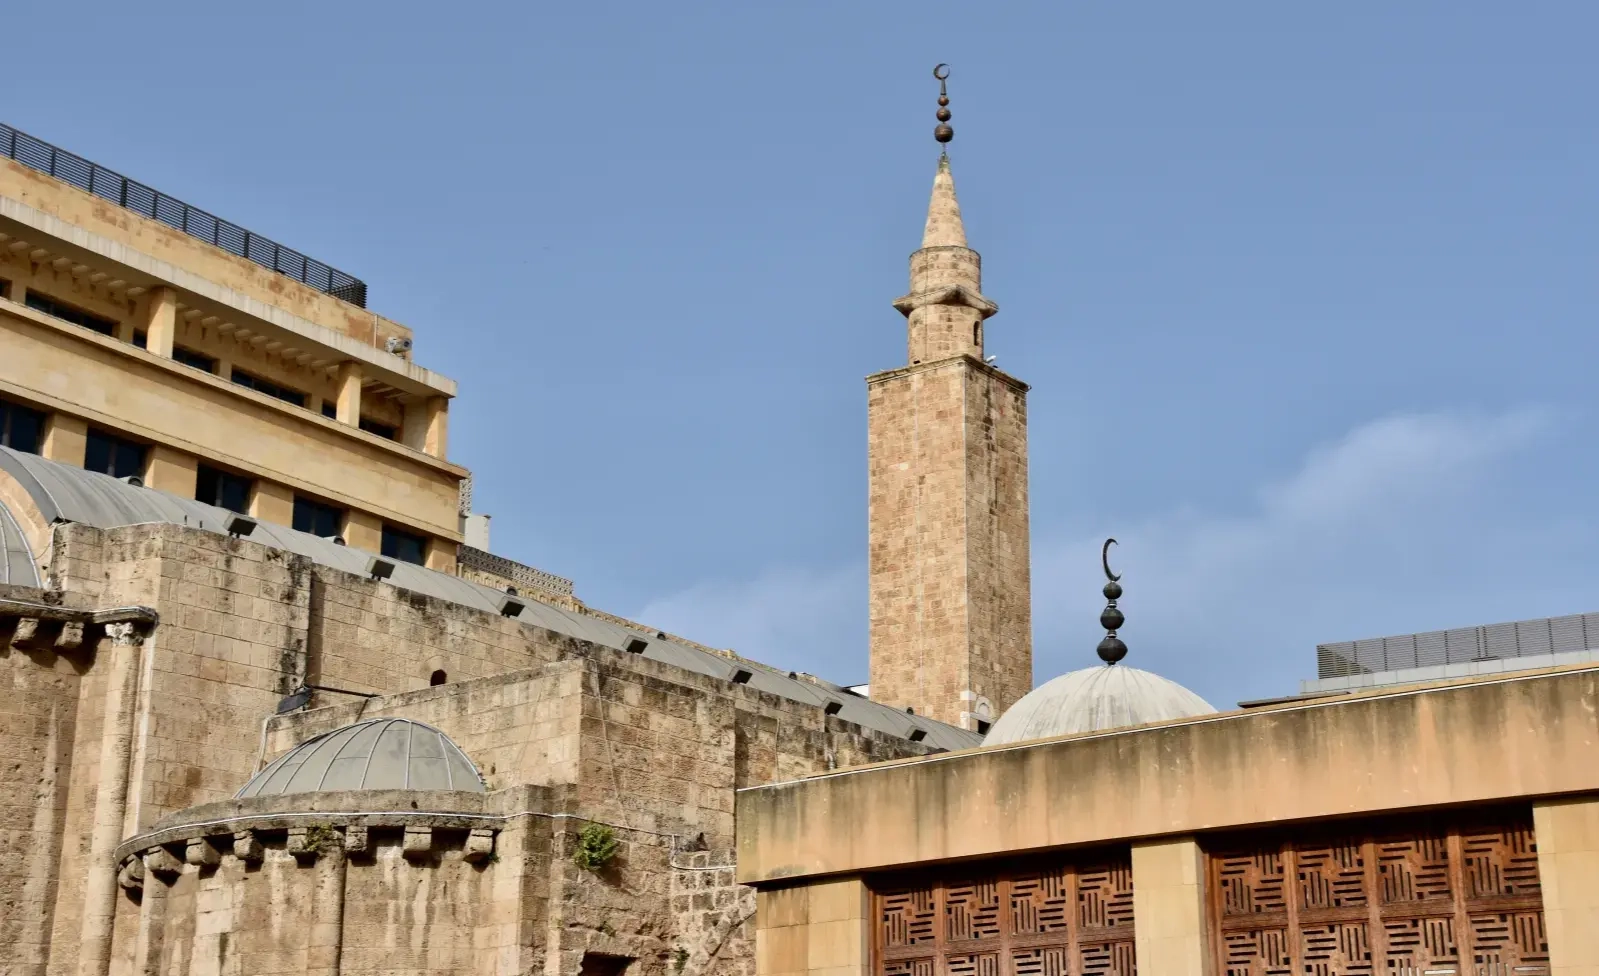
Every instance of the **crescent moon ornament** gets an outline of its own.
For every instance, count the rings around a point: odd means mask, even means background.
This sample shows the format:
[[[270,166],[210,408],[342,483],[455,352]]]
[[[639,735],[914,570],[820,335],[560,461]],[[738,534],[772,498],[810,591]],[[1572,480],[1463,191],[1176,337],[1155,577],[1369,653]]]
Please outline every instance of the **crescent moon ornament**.
[[[1118,582],[1121,576],[1112,572],[1108,562],[1108,551],[1111,546],[1118,544],[1116,539],[1112,538],[1108,538],[1102,546],[1102,565],[1105,575],[1110,582]]]
[[[949,66],[945,63],[939,63],[933,70],[933,76],[940,81],[946,80],[949,76]]]

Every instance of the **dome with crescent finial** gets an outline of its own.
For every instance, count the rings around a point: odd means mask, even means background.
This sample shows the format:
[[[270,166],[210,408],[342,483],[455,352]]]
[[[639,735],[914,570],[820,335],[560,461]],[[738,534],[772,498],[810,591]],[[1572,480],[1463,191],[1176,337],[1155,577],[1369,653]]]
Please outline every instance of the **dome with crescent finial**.
[[[1099,618],[1107,633],[1096,649],[1104,664],[1061,675],[1030,691],[1002,714],[985,737],[984,745],[1007,744],[1064,735],[1108,730],[1215,713],[1216,709],[1201,697],[1177,683],[1150,672],[1118,664],[1129,650],[1116,633],[1126,620],[1117,603],[1123,592],[1119,575],[1111,572],[1108,560],[1109,549],[1117,540],[1107,539],[1102,549],[1102,564],[1107,581],[1102,591],[1108,601]]]

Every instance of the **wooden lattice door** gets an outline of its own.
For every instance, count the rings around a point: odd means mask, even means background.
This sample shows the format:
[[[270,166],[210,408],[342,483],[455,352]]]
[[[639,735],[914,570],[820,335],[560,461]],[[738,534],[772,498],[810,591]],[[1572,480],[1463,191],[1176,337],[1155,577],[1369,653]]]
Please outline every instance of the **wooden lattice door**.
[[[1335,831],[1287,832],[1217,846],[1209,858],[1209,887],[1220,972],[1228,976],[1531,976],[1550,973],[1531,817],[1522,811],[1485,817],[1449,815],[1377,823]]]
[[[973,871],[898,879],[877,887],[874,897],[874,973],[878,976],[1131,976],[1135,974],[1132,879],[1128,855],[1117,858],[1038,862],[1003,870]]]

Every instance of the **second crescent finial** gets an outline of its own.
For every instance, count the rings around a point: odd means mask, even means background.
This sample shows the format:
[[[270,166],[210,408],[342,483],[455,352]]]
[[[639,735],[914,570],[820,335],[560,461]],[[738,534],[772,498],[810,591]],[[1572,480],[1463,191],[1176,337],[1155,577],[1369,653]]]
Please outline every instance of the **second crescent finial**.
[[[939,122],[934,131],[935,140],[942,144],[948,144],[954,136],[953,128],[948,124],[951,117],[951,113],[948,107],[949,101],[946,82],[950,73],[948,64],[940,63],[933,70],[933,76],[940,81],[940,94],[938,98],[938,108],[936,115]]]

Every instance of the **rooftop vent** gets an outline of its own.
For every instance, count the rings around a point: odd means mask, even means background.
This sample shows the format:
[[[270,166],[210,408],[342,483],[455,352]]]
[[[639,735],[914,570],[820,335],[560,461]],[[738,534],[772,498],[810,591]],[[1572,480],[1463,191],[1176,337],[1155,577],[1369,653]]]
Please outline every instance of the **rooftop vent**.
[[[730,680],[736,684],[747,684],[753,676],[752,670],[743,668],[737,668],[734,672]]]
[[[648,641],[641,638],[633,637],[628,639],[624,648],[628,653],[635,654],[641,654],[648,648]]]

